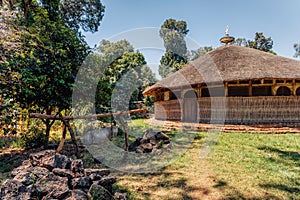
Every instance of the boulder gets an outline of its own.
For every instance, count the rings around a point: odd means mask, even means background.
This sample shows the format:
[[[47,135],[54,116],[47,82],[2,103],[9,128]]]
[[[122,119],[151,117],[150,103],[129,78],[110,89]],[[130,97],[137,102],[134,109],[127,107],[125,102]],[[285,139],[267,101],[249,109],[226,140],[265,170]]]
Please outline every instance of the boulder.
[[[126,193],[122,193],[116,192],[114,195],[114,199],[117,200],[127,200],[128,198]]]
[[[99,180],[97,184],[102,186],[111,193],[112,193],[112,186],[115,182],[116,184],[116,178],[114,177],[106,177],[102,178],[100,181]]]
[[[113,199],[112,186],[116,181],[116,177],[109,177],[110,170],[106,169],[84,169],[83,162],[82,160],[72,160],[65,156],[50,150],[48,150],[29,155],[31,159],[24,161],[20,167],[14,169],[11,174],[12,178],[4,182],[0,190],[0,200],[26,200],[31,199],[52,200],[65,199],[70,200],[107,199]],[[124,199],[122,195],[118,195],[120,199]]]
[[[14,180],[16,180],[21,183],[25,185],[26,186],[30,185],[34,183],[34,178],[33,176],[30,172],[26,171],[22,171],[16,175],[13,179]]]
[[[161,131],[150,129],[149,129],[145,131],[145,132],[141,137],[137,138],[134,142],[129,145],[129,151],[134,151],[141,154],[144,153],[150,153],[159,151],[161,152],[158,153],[162,153],[161,150],[166,148],[169,147],[170,141],[170,140],[169,136],[168,136]]]
[[[25,185],[24,185],[20,182],[16,180],[8,179],[10,180],[5,181],[2,185],[0,193],[0,199],[3,200],[25,200],[30,199],[31,195],[30,196],[30,191],[27,189]]]
[[[69,180],[74,178],[74,175],[72,171],[68,169],[64,169],[56,168],[52,170],[53,173],[58,176],[63,177],[67,177]]]
[[[89,177],[92,181],[96,181],[101,179],[101,178],[110,174],[110,170],[106,169],[85,169],[85,175]]]
[[[71,184],[73,189],[88,189],[90,187],[92,183],[89,177],[81,177],[79,178],[75,178],[73,179]]]
[[[32,166],[38,166],[46,168],[50,170],[50,171],[55,167],[54,165],[55,155],[55,151],[53,150],[44,150],[46,151],[37,152],[39,153],[32,154],[29,156]]]
[[[59,154],[55,154],[54,161],[54,168],[66,169],[70,169],[71,162],[69,158],[67,156]]]
[[[64,177],[59,177],[53,174],[54,173],[49,173],[49,174],[45,176],[39,180],[34,184],[35,191],[39,194],[41,194],[44,196],[46,196],[61,199],[67,196],[69,192],[68,181],[68,179]]]
[[[89,190],[89,193],[90,199],[95,200],[114,200],[114,198],[109,191],[108,191],[103,187],[102,186],[97,184],[93,184]]]
[[[71,163],[71,171],[74,173],[75,177],[83,177],[84,175],[84,168],[82,160],[78,159],[76,160],[72,160]]]
[[[88,200],[88,195],[84,192],[82,190],[76,189],[74,190],[73,191],[72,189],[71,194],[66,200]]]

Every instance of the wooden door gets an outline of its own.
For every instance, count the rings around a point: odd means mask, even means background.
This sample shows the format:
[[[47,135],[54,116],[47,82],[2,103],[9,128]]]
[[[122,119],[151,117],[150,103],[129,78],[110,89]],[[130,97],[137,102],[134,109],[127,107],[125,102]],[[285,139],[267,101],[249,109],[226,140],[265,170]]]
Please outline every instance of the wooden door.
[[[186,98],[184,99],[183,112],[183,121],[186,122],[197,122],[197,115],[198,109],[197,98]]]

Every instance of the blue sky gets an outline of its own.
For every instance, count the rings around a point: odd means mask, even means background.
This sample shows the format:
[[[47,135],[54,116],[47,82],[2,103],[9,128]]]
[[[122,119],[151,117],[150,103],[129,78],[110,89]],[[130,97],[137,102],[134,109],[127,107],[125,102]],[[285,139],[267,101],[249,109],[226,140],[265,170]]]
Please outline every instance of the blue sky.
[[[93,34],[86,34],[87,40],[90,46],[97,44],[103,39],[109,39],[125,31],[129,31],[135,29],[149,27],[155,27],[159,28],[166,19],[171,18],[178,20],[183,20],[187,22],[189,31],[187,36],[195,41],[200,46],[212,46],[216,48],[221,45],[219,39],[224,35],[226,25],[230,25],[230,34],[236,38],[241,37],[249,39],[253,39],[255,32],[263,32],[266,37],[271,36],[274,42],[273,50],[279,55],[286,57],[293,58],[294,51],[293,46],[294,43],[300,42],[300,0],[200,0],[187,0],[185,1],[173,0],[103,0],[102,1],[106,8],[102,22],[99,31]],[[158,56],[151,56],[151,52],[145,51],[148,63],[160,62]]]

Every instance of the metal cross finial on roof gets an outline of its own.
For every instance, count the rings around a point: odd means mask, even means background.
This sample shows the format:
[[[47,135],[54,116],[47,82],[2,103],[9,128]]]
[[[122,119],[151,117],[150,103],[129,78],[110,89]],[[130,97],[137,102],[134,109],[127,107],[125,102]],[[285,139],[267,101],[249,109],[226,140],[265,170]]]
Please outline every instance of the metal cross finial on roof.
[[[222,44],[223,43],[227,45],[228,44],[232,43],[235,39],[235,38],[229,35],[229,25],[226,26],[225,34],[226,34],[224,38],[223,36],[220,40]]]
[[[229,35],[229,25],[226,26],[225,34],[228,35]]]

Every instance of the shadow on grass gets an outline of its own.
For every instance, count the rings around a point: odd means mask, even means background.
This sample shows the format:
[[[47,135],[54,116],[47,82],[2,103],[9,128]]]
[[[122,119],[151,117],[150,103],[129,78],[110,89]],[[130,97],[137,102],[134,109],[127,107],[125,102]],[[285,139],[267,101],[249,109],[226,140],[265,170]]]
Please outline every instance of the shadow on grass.
[[[280,159],[272,157],[266,159],[271,162],[282,163],[289,166],[290,169],[295,168],[300,166],[300,153],[293,151],[285,151],[277,148],[265,146],[264,146],[257,148],[260,150],[271,153],[274,153],[278,155]],[[280,183],[272,183],[260,184],[260,187],[267,189],[275,189],[280,190],[289,194],[291,199],[294,199],[295,196],[297,196],[297,199],[300,198],[299,193],[300,195],[300,185],[298,181],[299,177],[299,176],[294,178],[290,177],[288,178],[292,179],[289,181],[294,183],[296,184],[287,185]],[[288,161],[292,161],[293,162],[288,162]]]
[[[270,194],[265,194],[264,196],[256,197],[248,197],[241,193],[240,191],[233,187],[228,184],[227,182],[222,180],[218,180],[214,186],[213,187],[218,189],[221,191],[230,191],[224,196],[226,197],[222,197],[222,200],[267,200],[271,199],[274,200],[279,200],[281,199],[277,197]]]
[[[268,188],[274,188],[279,190],[286,191],[290,193],[300,194],[300,190],[298,186],[298,188],[296,187],[289,187],[285,185],[281,184],[265,184],[260,186],[262,187],[270,189]]]
[[[295,160],[293,161],[298,161],[300,162],[300,153],[292,151],[284,151],[276,148],[264,146],[260,147],[257,149],[273,153],[277,153],[281,158]],[[300,163],[298,164],[300,165]]]

